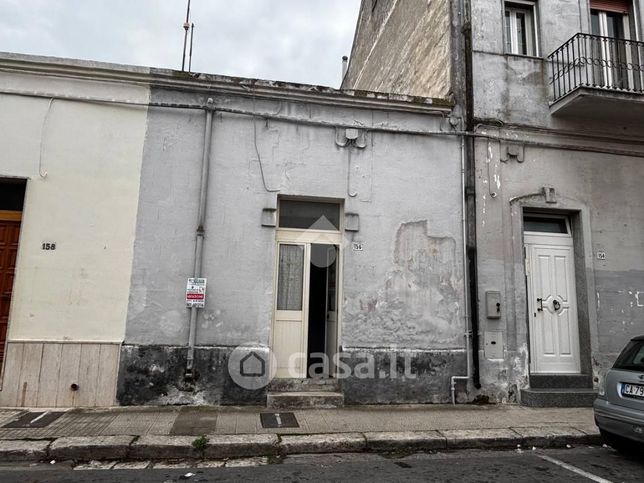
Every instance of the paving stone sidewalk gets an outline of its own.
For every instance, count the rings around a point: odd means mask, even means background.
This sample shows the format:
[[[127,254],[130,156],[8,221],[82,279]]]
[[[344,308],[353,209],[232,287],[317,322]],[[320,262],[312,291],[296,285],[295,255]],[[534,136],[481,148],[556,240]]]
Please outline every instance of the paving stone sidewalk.
[[[279,422],[291,421],[284,413],[292,412],[298,427],[263,427],[260,414],[275,411],[260,407],[129,407],[98,409],[76,409],[67,411],[39,409],[28,410],[0,409],[0,460],[38,460],[53,458],[86,461],[100,459],[157,459],[250,457],[300,453],[364,451],[391,451],[530,446],[544,446],[595,443],[599,442],[591,408],[559,408],[537,409],[511,405],[481,406],[414,405],[410,406],[359,406],[334,409],[280,410]],[[194,441],[204,435],[201,445]]]

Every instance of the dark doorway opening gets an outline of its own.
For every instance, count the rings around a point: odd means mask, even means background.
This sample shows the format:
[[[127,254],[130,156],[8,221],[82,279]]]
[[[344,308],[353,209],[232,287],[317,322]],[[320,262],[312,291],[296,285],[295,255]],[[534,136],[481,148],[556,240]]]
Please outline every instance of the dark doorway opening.
[[[337,283],[338,249],[337,245],[317,244],[311,244],[311,257],[309,287],[308,324],[307,377],[322,378],[333,377],[335,371],[333,361],[336,352],[337,340]]]

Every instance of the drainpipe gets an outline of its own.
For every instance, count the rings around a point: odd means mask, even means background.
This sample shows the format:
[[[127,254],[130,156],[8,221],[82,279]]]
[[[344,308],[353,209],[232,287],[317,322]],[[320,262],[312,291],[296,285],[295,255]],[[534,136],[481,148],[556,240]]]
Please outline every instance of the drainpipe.
[[[465,331],[464,334],[465,339],[466,363],[467,368],[466,375],[458,376],[452,376],[450,379],[450,387],[452,404],[456,404],[456,399],[455,392],[457,380],[467,381],[472,377],[471,370],[470,338],[472,333],[470,329],[470,300],[468,294],[469,287],[465,287],[465,281],[469,280],[468,254],[467,251],[467,223],[466,210],[467,206],[466,197],[466,150],[465,137],[461,136],[461,179],[462,201],[462,230],[463,278],[464,282],[463,287],[464,302],[463,307]]]
[[[206,116],[206,120],[202,158],[202,165],[200,189],[198,212],[198,220],[196,234],[195,253],[193,273],[194,278],[201,278],[203,252],[203,244],[205,233],[205,225],[209,175],[210,161],[210,155],[212,136],[212,121],[215,110],[213,106],[214,100],[209,97],[205,108]],[[193,374],[194,351],[196,335],[196,325],[198,310],[195,306],[190,308],[190,316],[188,346],[188,350],[185,375],[185,379],[193,379]]]
[[[471,333],[472,373],[473,384],[476,389],[480,389],[479,335],[479,327],[477,257],[476,210],[476,174],[474,140],[473,136],[468,136],[465,142],[465,189],[467,212],[467,252],[469,272],[469,290]],[[467,133],[474,133],[474,104],[472,39],[471,14],[471,2],[466,0],[464,3],[466,19],[463,29],[465,59],[465,129]]]
[[[466,329],[465,333],[467,358],[467,376],[452,376],[450,385],[452,402],[455,405],[455,384],[457,380],[467,380],[471,378],[475,388],[480,389],[479,337],[478,304],[477,256],[476,235],[476,184],[474,138],[470,135],[462,136],[461,147],[462,188],[463,192],[463,230],[464,278],[468,284],[464,289],[466,293]],[[464,56],[464,88],[461,100],[465,110],[465,134],[474,133],[474,97],[472,67],[471,1],[461,0],[459,8],[462,21],[461,33]]]

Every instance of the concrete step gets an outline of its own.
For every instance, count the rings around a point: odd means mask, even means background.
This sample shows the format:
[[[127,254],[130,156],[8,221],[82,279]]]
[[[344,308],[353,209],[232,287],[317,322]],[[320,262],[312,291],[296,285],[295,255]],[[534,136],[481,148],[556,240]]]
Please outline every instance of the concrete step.
[[[534,389],[553,389],[557,388],[561,389],[580,388],[588,389],[593,387],[592,376],[588,374],[531,374],[529,378],[530,382],[530,387]]]
[[[308,391],[302,392],[269,392],[267,395],[267,407],[274,409],[318,408],[334,408],[344,406],[344,395],[339,392],[332,392],[322,391],[320,392]]]
[[[306,392],[310,391],[317,392],[340,392],[340,384],[338,379],[334,379],[328,378],[324,379],[304,378],[289,378],[287,379],[273,379],[269,385],[269,391],[274,392]]]
[[[593,389],[585,388],[553,388],[549,389],[535,388],[521,389],[521,404],[525,406],[534,407],[592,407],[593,402],[597,395]]]

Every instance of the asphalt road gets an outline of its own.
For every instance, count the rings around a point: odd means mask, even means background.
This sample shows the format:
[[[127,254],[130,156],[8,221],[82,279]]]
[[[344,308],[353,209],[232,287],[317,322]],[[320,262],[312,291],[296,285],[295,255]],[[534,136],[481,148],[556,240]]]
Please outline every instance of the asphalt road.
[[[619,482],[644,481],[644,453],[634,456],[623,456],[610,448],[580,447],[571,449],[485,452],[477,451],[463,451],[450,453],[420,454],[394,458],[370,454],[319,455],[289,457],[280,463],[261,466],[200,469],[183,468],[179,469],[103,470],[75,470],[70,467],[56,468],[45,465],[33,466],[0,466],[0,483],[114,482],[152,482],[157,483],[190,482],[244,481],[253,482],[280,481],[292,482],[327,481],[375,482],[388,481],[492,482]],[[189,478],[186,473],[194,473]]]

